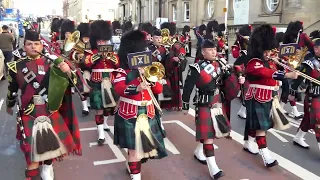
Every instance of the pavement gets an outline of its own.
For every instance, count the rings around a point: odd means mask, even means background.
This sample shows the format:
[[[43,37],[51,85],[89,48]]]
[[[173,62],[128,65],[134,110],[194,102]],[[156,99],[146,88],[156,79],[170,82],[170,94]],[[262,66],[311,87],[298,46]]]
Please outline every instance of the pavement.
[[[245,120],[238,118],[237,113],[240,107],[239,99],[235,99],[232,103],[231,115],[232,135],[233,140],[221,139],[215,140],[217,164],[224,171],[226,175],[222,180],[265,180],[273,179],[282,180],[294,180],[298,179],[315,180],[320,180],[319,161],[319,151],[314,134],[310,131],[306,136],[306,141],[311,146],[309,150],[305,150],[295,146],[292,143],[292,139],[296,132],[299,122],[295,120],[291,119],[291,123],[292,127],[284,131],[270,130],[268,134],[268,146],[272,153],[271,153],[279,162],[279,166],[269,169],[264,167],[261,157],[252,155],[242,150],[243,138],[242,134],[244,130]],[[94,111],[90,112],[89,116],[84,117],[80,114],[82,109],[80,100],[78,96],[74,94],[74,102],[80,125],[81,131],[81,140],[83,148],[83,156],[72,156],[66,157],[64,161],[54,163],[55,176],[55,180],[121,180],[130,179],[125,166],[125,162],[126,152],[113,145],[113,131],[106,133],[107,140],[103,148],[96,145],[97,134],[94,119]],[[207,166],[199,163],[193,157],[193,152],[197,144],[195,140],[194,110],[190,109],[188,116],[178,112],[170,112],[164,111],[163,122],[167,133],[166,146],[169,156],[161,160],[152,160],[142,165],[142,180],[177,180],[210,180]],[[5,99],[7,91],[7,82],[3,80],[0,84],[0,163],[1,161],[0,169],[1,179],[12,180],[19,180],[24,178],[24,174],[25,164],[23,155],[20,150],[18,143],[15,139],[16,123],[15,117],[6,114],[5,103]],[[113,117],[109,117],[108,123],[113,126]],[[302,104],[298,104],[298,109],[302,112]],[[286,105],[284,109],[289,110],[289,105]],[[189,63],[192,63],[193,59],[189,59]]]

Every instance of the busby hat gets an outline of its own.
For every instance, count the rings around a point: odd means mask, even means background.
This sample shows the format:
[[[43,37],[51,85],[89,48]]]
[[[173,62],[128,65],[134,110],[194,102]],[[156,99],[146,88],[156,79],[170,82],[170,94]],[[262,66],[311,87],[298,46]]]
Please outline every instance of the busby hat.
[[[59,18],[53,18],[52,22],[51,23],[51,32],[59,32],[60,30],[61,22]]]
[[[80,38],[86,37],[90,37],[89,33],[89,29],[90,27],[89,23],[80,23],[77,28],[77,29],[80,33]]]
[[[293,21],[295,22],[290,22],[287,27],[284,37],[284,42],[282,43],[286,44],[291,43],[295,43],[297,38],[298,33],[301,31],[303,31],[303,23],[300,21]]]
[[[242,26],[239,30],[239,34],[242,36],[251,36],[251,32],[252,26],[250,25],[246,25]]]
[[[170,32],[170,36],[174,36],[176,33],[176,24],[167,22],[165,22],[161,24],[160,29],[168,29]]]
[[[316,31],[311,32],[309,36],[310,36],[311,39],[320,38],[320,31],[318,30],[314,30]]]
[[[225,31],[226,27],[225,28],[225,23],[221,23],[223,24],[219,24],[219,31]]]
[[[213,21],[208,22],[207,27],[207,33],[218,32],[219,30],[219,25],[217,21],[215,20],[211,20]]]
[[[269,50],[271,50],[277,47],[275,39],[275,33],[272,27],[273,26],[268,25],[267,23],[256,28],[251,35],[249,44],[248,51],[250,54],[251,58],[263,58],[263,55],[264,51]]]
[[[131,31],[133,29],[133,25],[131,21],[128,21],[123,24],[123,28],[122,28],[124,32]]]
[[[115,31],[121,29],[121,25],[119,21],[113,21],[112,24],[113,33],[116,34],[118,33]]]
[[[112,31],[111,24],[103,20],[97,20],[93,22],[92,22],[90,26],[90,43],[92,48],[94,49],[98,48],[97,47],[96,41],[101,40],[111,40],[112,35]]]
[[[61,32],[66,33],[64,32],[69,32],[73,33],[75,30],[75,23],[73,21],[66,19],[68,20],[64,20],[61,26]]]
[[[153,27],[151,23],[142,23],[139,28],[139,30],[147,32],[149,34],[153,34]]]
[[[27,29],[25,33],[25,40],[34,41],[41,41],[41,38],[39,33],[33,30],[29,30]]]
[[[145,35],[142,31],[138,30],[132,30],[134,31],[130,31],[124,34],[121,38],[120,48],[119,49],[118,54],[120,61],[120,66],[123,68],[128,68],[128,64],[127,55],[129,53],[141,52],[146,50],[147,46],[147,42],[145,39]]]

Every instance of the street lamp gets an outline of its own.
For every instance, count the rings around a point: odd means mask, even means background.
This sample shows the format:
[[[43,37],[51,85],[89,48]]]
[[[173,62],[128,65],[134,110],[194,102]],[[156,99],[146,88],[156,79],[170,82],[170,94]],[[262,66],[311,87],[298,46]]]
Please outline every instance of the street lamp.
[[[163,17],[162,16],[162,0],[159,0],[159,18]]]

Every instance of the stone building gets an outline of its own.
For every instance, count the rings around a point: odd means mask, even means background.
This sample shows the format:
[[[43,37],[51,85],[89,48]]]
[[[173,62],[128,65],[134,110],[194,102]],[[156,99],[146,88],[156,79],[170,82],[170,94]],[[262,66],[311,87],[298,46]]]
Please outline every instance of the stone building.
[[[120,20],[126,20],[130,19],[137,24],[141,22],[150,22],[154,24],[157,17],[164,17],[169,18],[169,21],[175,22],[180,29],[185,25],[196,26],[214,19],[221,23],[225,22],[225,14],[226,0],[120,0],[118,12]],[[320,28],[320,12],[318,9],[320,6],[320,0],[241,0],[241,2],[248,1],[249,12],[239,12],[247,15],[244,17],[249,24],[256,24],[269,23],[281,28],[282,27],[286,27],[290,21],[300,20],[304,22],[304,28],[307,33]],[[231,33],[235,31],[239,25],[234,24],[235,19],[241,16],[234,17],[235,13],[235,9],[239,8],[237,4],[240,0],[228,0],[227,19],[228,28]],[[233,8],[235,4],[237,7]]]
[[[95,20],[100,19],[113,21],[118,18],[118,11],[117,13],[119,0],[64,0],[63,10],[64,14],[64,16],[76,21],[78,23],[83,22],[87,22],[90,20]]]
[[[2,5],[2,7],[7,8],[14,8],[14,4],[15,4],[14,0],[2,0],[0,1]]]

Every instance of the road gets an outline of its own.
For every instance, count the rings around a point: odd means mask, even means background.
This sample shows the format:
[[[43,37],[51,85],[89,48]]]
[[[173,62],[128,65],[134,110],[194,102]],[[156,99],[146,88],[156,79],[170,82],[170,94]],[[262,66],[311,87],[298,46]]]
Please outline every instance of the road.
[[[279,162],[280,166],[271,169],[267,169],[263,167],[262,159],[258,156],[254,156],[247,153],[242,150],[243,136],[245,121],[237,117],[237,112],[240,107],[240,103],[237,99],[232,102],[231,119],[233,140],[219,139],[215,141],[217,147],[216,154],[218,166],[223,169],[226,175],[222,180],[226,179],[235,180],[243,179],[258,180],[268,180],[272,178],[279,180],[300,179],[315,180],[320,179],[319,162],[319,151],[313,133],[308,133],[306,137],[306,142],[310,144],[310,150],[300,149],[292,144],[292,139],[297,129],[297,123],[292,119],[292,127],[287,130],[268,133],[268,147],[273,152],[272,154]],[[107,133],[107,145],[98,148],[95,144],[97,134],[95,128],[94,113],[90,112],[90,116],[82,117],[81,112],[81,103],[77,95],[74,95],[74,102],[79,120],[81,131],[81,140],[83,147],[83,156],[79,157],[75,156],[69,156],[63,161],[55,164],[55,172],[56,180],[74,179],[81,180],[122,180],[129,179],[125,166],[125,160],[126,152],[113,145],[113,132]],[[169,153],[168,157],[161,160],[150,161],[146,164],[143,164],[142,175],[142,180],[173,180],[177,179],[182,180],[210,180],[206,166],[199,163],[193,158],[193,152],[197,144],[195,141],[194,111],[190,110],[189,115],[184,115],[181,113],[165,112],[163,118],[168,137],[166,141],[166,145]],[[5,98],[7,91],[7,82],[3,81],[0,85],[0,163],[1,161],[0,169],[1,179],[12,180],[18,180],[23,179],[25,166],[23,154],[20,151],[18,143],[15,139],[16,123],[15,118],[6,114],[5,105]],[[113,126],[113,117],[110,117],[109,123]],[[299,110],[302,111],[302,106],[298,105]],[[288,111],[288,105],[284,108]],[[189,62],[193,62],[190,58]]]

